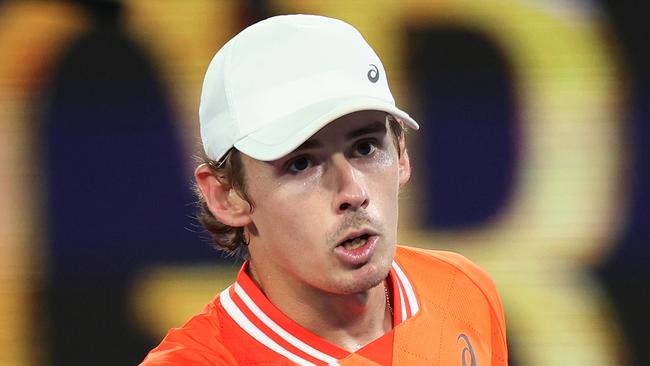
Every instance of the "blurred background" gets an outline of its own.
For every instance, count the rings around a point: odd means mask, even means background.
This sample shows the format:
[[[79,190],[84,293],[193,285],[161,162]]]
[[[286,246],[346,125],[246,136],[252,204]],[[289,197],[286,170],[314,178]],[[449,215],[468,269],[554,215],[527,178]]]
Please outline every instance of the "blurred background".
[[[650,3],[642,0],[538,0],[332,1],[248,0],[193,1],[149,0],[105,1],[0,1],[0,337],[0,365],[137,365],[170,327],[181,325],[231,281],[240,263],[214,252],[193,216],[195,209],[190,188],[198,143],[198,104],[203,74],[212,56],[229,38],[248,25],[272,15],[303,12],[339,17],[357,27],[383,59],[398,103],[421,123],[421,130],[408,136],[415,176],[402,195],[400,244],[460,251],[492,273],[504,301],[512,365],[648,365],[646,344],[650,341],[650,50]]]

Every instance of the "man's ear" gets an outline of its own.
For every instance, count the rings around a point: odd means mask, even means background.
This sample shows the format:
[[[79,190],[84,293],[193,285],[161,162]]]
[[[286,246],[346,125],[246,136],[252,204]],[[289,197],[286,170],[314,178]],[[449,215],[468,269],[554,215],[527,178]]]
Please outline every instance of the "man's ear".
[[[233,227],[243,227],[247,225],[251,222],[250,212],[250,204],[239,195],[232,186],[219,180],[215,177],[213,172],[207,164],[200,164],[195,171],[195,178],[199,189],[209,209],[216,219],[226,225]]]
[[[399,140],[399,144],[400,154],[398,165],[399,165],[399,184],[400,188],[404,186],[409,180],[411,175],[411,169],[410,162],[408,154],[408,150],[407,150],[405,141],[405,137],[403,133]]]

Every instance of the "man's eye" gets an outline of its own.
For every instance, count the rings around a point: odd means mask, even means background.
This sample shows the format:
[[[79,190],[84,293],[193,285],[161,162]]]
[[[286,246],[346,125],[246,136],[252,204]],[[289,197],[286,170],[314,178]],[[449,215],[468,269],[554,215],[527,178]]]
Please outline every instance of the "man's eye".
[[[296,172],[301,172],[307,169],[311,164],[310,160],[306,157],[299,157],[299,158],[292,160],[288,166],[288,170],[291,172],[298,173]]]
[[[362,141],[356,145],[356,151],[359,155],[366,156],[371,154],[375,151],[376,147],[376,145],[371,141]]]

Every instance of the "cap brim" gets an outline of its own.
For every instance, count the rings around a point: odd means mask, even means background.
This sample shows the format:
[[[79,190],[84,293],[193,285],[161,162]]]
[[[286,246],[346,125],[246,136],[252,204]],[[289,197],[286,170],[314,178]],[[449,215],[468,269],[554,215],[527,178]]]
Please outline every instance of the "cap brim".
[[[352,98],[347,97],[343,98],[327,100],[310,106],[295,112],[269,124],[262,129],[249,134],[235,143],[234,147],[245,154],[257,160],[267,161],[279,159],[294,150],[329,123],[341,117],[354,112],[366,110],[375,110],[389,113],[409,127],[416,130],[420,127],[418,123],[406,113],[396,107],[391,103],[376,98],[360,97]]]

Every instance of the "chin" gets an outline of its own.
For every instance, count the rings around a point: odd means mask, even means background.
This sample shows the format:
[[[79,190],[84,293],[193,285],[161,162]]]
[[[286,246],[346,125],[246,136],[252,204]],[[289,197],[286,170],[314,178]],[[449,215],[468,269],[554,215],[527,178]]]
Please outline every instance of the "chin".
[[[343,294],[353,294],[367,291],[375,287],[384,281],[388,275],[390,270],[390,262],[386,266],[384,263],[378,264],[372,264],[368,263],[349,274],[350,278],[347,279],[338,284],[337,292]]]

